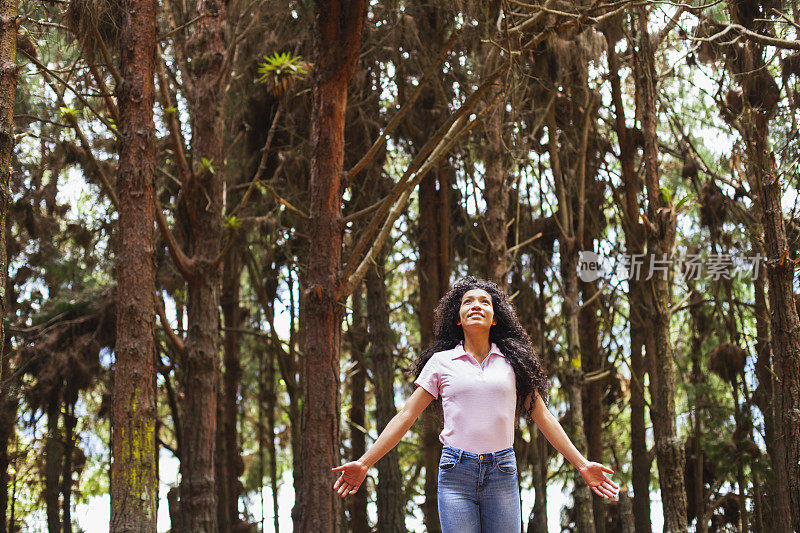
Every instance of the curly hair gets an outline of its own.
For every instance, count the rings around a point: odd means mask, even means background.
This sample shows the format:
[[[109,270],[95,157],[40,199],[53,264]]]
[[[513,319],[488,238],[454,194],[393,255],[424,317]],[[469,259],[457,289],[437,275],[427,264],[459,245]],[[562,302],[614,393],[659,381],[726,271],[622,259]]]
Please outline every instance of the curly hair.
[[[494,282],[469,276],[458,280],[440,300],[435,310],[434,327],[434,341],[420,354],[415,366],[415,379],[418,378],[428,360],[437,352],[453,349],[465,339],[462,327],[457,324],[463,295],[468,291],[474,289],[484,289],[491,297],[496,325],[492,325],[489,334],[489,343],[495,343],[514,370],[517,387],[517,421],[521,412],[530,418],[530,413],[525,411],[523,403],[530,392],[535,391],[548,404],[548,382],[546,373],[534,349],[529,336],[521,324],[512,305],[507,296]]]

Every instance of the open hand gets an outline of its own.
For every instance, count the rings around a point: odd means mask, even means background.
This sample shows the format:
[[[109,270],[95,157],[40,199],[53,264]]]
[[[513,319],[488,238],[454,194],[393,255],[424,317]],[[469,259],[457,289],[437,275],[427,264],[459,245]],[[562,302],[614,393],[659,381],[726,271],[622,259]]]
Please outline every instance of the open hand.
[[[584,467],[579,469],[580,473],[593,492],[602,497],[615,497],[619,487],[614,483],[610,479],[605,473],[614,474],[613,470],[597,462],[589,462]]]
[[[356,493],[365,478],[368,470],[364,465],[357,461],[353,461],[337,467],[330,469],[335,472],[343,472],[332,487],[336,490],[341,497]]]

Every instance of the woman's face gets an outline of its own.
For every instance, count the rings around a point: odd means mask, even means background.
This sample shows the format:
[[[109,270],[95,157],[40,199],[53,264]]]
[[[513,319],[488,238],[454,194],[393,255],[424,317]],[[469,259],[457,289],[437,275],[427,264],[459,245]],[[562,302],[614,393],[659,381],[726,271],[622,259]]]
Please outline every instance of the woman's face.
[[[488,292],[482,289],[471,289],[464,293],[461,300],[461,304],[459,312],[459,324],[465,329],[479,330],[484,329],[489,330],[492,325],[495,324],[492,297]]]

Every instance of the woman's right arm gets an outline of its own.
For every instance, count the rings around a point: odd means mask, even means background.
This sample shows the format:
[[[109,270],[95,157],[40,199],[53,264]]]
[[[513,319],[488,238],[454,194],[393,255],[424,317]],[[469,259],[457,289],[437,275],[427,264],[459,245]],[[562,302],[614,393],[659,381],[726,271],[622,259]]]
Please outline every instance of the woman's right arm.
[[[383,430],[373,445],[357,460],[332,469],[335,472],[342,472],[333,488],[342,496],[355,493],[366,476],[367,470],[372,466],[389,451],[396,446],[418,417],[435,397],[422,387],[418,387],[398,413],[394,416]]]

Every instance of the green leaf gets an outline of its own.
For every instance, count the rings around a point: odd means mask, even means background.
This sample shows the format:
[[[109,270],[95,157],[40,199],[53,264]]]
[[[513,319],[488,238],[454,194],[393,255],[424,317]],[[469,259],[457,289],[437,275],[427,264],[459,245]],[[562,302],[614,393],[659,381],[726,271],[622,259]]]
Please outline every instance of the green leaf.
[[[697,199],[696,195],[687,195],[678,201],[675,205],[676,211],[687,211],[697,204]],[[685,205],[685,209],[681,209]]]
[[[308,73],[307,64],[303,62],[301,56],[293,56],[287,52],[280,53],[275,51],[272,56],[265,55],[263,62],[259,64],[257,71],[260,75],[258,82],[263,83],[269,86],[272,93],[276,95],[286,92],[294,82],[305,77]]]
[[[207,171],[213,175],[214,173],[215,175],[215,170],[212,164],[213,162],[213,157],[212,159],[208,159],[202,156],[201,161],[201,166]]]
[[[242,221],[234,215],[225,217],[225,226],[230,229],[235,230],[241,227]]]
[[[67,107],[61,107],[59,108],[60,116],[65,119],[74,118],[72,119],[77,118],[77,111],[74,109]]]
[[[671,192],[666,187],[662,187],[661,189],[660,187],[660,192],[661,200],[668,206],[672,205]]]

